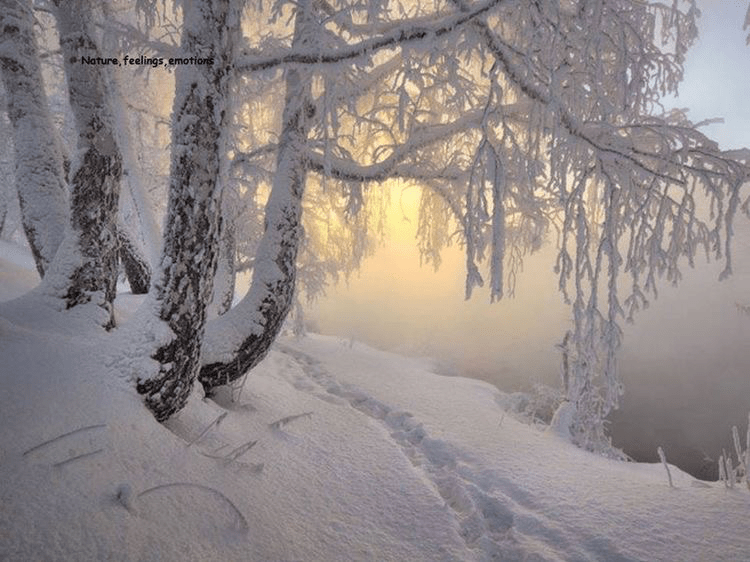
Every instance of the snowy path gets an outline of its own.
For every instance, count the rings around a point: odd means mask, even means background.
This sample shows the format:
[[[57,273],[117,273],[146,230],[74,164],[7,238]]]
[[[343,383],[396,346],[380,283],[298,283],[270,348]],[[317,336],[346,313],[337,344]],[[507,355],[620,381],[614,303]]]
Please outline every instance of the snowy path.
[[[336,399],[377,422],[443,500],[473,558],[480,560],[676,560],[687,561],[750,560],[750,498],[746,490],[694,487],[692,477],[672,467],[677,489],[668,488],[662,466],[615,462],[596,457],[501,414],[497,390],[483,382],[426,374],[430,367],[423,361],[402,358],[333,338],[314,336],[300,340],[286,339],[281,349],[296,358],[307,377],[295,383],[324,400]],[[743,515],[728,518],[721,510]]]
[[[491,480],[478,475],[470,456],[443,440],[431,438],[423,426],[410,412],[395,409],[351,385],[336,381],[322,362],[303,352],[288,345],[280,345],[279,350],[294,357],[314,387],[297,378],[294,387],[310,391],[321,400],[330,401],[332,396],[337,398],[336,403],[349,405],[370,418],[380,422],[414,467],[443,499],[456,521],[457,528],[467,547],[480,560],[514,561],[519,560],[572,560],[596,560],[627,561],[631,559],[602,544],[595,554],[585,552],[566,540],[558,525],[543,515],[528,494],[507,478]]]

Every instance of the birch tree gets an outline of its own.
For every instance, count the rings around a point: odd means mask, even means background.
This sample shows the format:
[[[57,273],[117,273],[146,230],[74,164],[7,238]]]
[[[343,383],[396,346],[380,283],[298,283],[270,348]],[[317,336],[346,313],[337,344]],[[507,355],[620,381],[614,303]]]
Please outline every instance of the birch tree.
[[[62,240],[68,220],[68,197],[62,151],[55,134],[50,134],[54,129],[45,91],[33,27],[34,17],[30,4],[20,0],[3,0],[0,4],[0,76],[3,82],[8,114],[11,123],[15,150],[15,184],[21,210],[22,225],[39,273],[43,277],[50,265]]]
[[[560,288],[572,306],[574,326],[567,341],[571,355],[566,390],[573,438],[582,445],[594,449],[606,442],[603,421],[622,393],[615,360],[621,337],[619,322],[645,305],[647,293],[655,293],[659,276],[676,283],[682,260],[691,265],[699,249],[727,259],[727,273],[731,268],[729,239],[744,169],[679,114],[660,115],[658,97],[678,88],[685,53],[696,35],[694,2],[678,2],[671,6],[625,0],[574,1],[557,3],[456,2],[428,7],[415,5],[410,15],[397,18],[387,7],[317,4],[327,16],[316,43],[292,46],[248,53],[237,66],[249,73],[308,68],[322,85],[315,106],[315,137],[307,139],[303,166],[346,184],[349,193],[357,193],[363,182],[378,182],[393,177],[415,178],[455,219],[467,256],[466,297],[485,282],[480,269],[487,263],[491,300],[500,299],[517,269],[520,247],[538,247],[551,227],[558,229]],[[204,378],[207,386],[239,376],[253,361],[236,363],[239,336],[226,346],[220,337],[207,338],[204,373],[209,373],[222,358],[222,376]],[[436,233],[428,216],[421,221],[425,241]],[[628,277],[630,290],[623,296],[617,288]],[[713,215],[702,211],[710,206],[716,211]]]
[[[265,213],[264,231],[255,256],[251,286],[247,296],[234,308],[209,325],[203,347],[202,365],[198,379],[209,392],[215,386],[230,382],[262,360],[279,332],[292,303],[295,285],[297,254],[301,238],[300,225],[301,204],[306,178],[306,171],[303,162],[304,149],[312,118],[311,77],[308,71],[291,67],[285,73],[286,90],[278,148],[276,170]],[[304,49],[313,46],[318,29],[311,0],[305,0],[298,3],[295,16],[292,48]]]
[[[169,328],[170,337],[155,350],[152,356],[158,364],[157,372],[140,375],[137,385],[138,392],[143,395],[147,406],[158,420],[165,420],[184,405],[196,379],[208,305],[210,300],[219,249],[221,205],[220,175],[223,136],[222,130],[226,123],[228,83],[231,75],[232,33],[239,25],[238,16],[227,0],[210,2],[196,0],[183,6],[182,51],[190,56],[210,60],[211,64],[179,66],[176,70],[176,91],[173,113],[172,161],[170,172],[169,201],[163,253],[158,279],[154,288],[155,306],[154,315]]]
[[[68,2],[58,2],[56,15],[70,103],[77,129],[77,152],[70,171],[70,222],[49,272],[42,284],[43,292],[61,300],[67,310],[82,305],[93,305],[97,322],[109,330],[115,325],[113,302],[115,297],[118,266],[117,218],[122,161],[114,134],[112,116],[107,102],[106,81],[101,66],[82,64],[81,57],[101,58],[101,53],[92,34],[91,23],[91,5],[85,0]]]
[[[228,34],[224,4],[191,3],[185,6],[182,51],[212,53],[221,66],[177,69],[168,230],[160,280],[155,287],[160,318],[175,335],[153,357],[160,363],[159,375],[141,377],[138,387],[160,420],[180,409],[197,373],[206,391],[240,377],[265,356],[293,302],[301,246],[304,197],[313,181],[338,195],[352,218],[364,207],[365,193],[397,177],[423,188],[418,243],[424,259],[438,264],[441,246],[456,239],[466,251],[466,297],[486,284],[493,302],[512,292],[522,258],[551,235],[557,240],[560,288],[572,309],[572,326],[565,345],[568,368],[565,384],[568,429],[577,443],[594,450],[607,445],[603,422],[623,391],[615,363],[622,321],[644,306],[661,277],[676,283],[683,263],[692,265],[699,251],[726,259],[726,272],[731,271],[731,223],[740,202],[739,186],[747,171],[744,165],[722,152],[681,114],[663,114],[658,97],[678,88],[685,52],[695,37],[697,11],[692,1],[677,1],[670,6],[633,0],[573,0],[562,2],[452,1],[401,6],[388,2],[317,2],[251,4],[253,29],[241,54]],[[252,260],[252,288],[239,305],[204,326],[219,238],[222,155],[232,153],[233,163],[264,169],[258,182],[268,192],[262,234]],[[225,79],[245,84],[272,83],[277,95],[256,100],[278,123],[276,138],[220,146],[226,117],[219,118],[232,101]],[[170,49],[144,38],[149,47]]]

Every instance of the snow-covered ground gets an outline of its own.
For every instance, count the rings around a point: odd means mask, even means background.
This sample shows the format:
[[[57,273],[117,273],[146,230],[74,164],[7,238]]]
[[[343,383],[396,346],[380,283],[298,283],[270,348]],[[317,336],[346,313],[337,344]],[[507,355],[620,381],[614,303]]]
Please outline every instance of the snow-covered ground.
[[[314,560],[318,561],[563,560],[750,560],[750,492],[746,488],[726,489],[722,485],[700,483],[671,466],[675,487],[670,489],[663,466],[617,462],[591,455],[503,411],[504,395],[484,381],[435,375],[428,361],[404,358],[334,337],[281,338],[265,361],[249,377],[243,386],[206,401],[196,392],[185,410],[163,426],[155,422],[120,371],[122,330],[107,335],[27,297],[12,301],[37,280],[31,261],[17,248],[2,242],[0,249],[0,300],[0,347],[0,560]],[[137,308],[138,300],[128,295],[120,300],[123,318]]]

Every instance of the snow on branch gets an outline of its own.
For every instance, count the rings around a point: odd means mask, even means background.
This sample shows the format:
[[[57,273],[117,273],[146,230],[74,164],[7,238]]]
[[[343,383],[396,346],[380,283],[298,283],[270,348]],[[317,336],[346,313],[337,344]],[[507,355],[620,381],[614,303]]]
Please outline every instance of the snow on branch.
[[[179,45],[150,37],[149,34],[134,26],[124,22],[113,20],[108,21],[97,25],[101,30],[118,40],[124,48],[135,48],[147,50],[150,53],[166,58],[185,56]]]
[[[418,164],[401,165],[405,159],[412,159],[418,149],[479,126],[482,119],[482,112],[468,112],[454,121],[449,123],[419,127],[414,129],[407,140],[395,146],[389,156],[379,162],[368,165],[361,165],[353,161],[309,151],[307,155],[307,163],[313,170],[327,174],[340,179],[356,181],[381,181],[395,177],[427,180],[440,178],[445,179],[458,179],[465,175],[462,170],[451,168],[429,170]]]
[[[455,31],[463,25],[486,13],[503,1],[501,0],[486,0],[472,7],[471,12],[452,14],[437,19],[429,24],[410,22],[402,23],[391,31],[378,37],[367,39],[355,44],[332,51],[311,52],[309,48],[291,50],[285,53],[268,57],[248,55],[238,60],[236,67],[239,72],[250,72],[270,69],[288,63],[320,65],[338,63],[364,56],[370,56],[377,50],[444,36]]]

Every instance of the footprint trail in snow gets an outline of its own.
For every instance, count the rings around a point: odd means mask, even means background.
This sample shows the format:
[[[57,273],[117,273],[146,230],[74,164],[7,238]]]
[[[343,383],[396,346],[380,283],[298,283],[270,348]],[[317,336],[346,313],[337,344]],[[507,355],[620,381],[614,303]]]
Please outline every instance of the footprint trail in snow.
[[[319,360],[295,348],[281,344],[277,348],[297,362],[307,378],[298,377],[293,383],[298,390],[306,391],[327,402],[351,407],[379,422],[398,445],[414,467],[440,496],[456,521],[458,530],[467,547],[475,553],[478,560],[526,561],[543,560],[563,560],[562,553],[577,552],[577,560],[595,560],[591,554],[580,550],[568,540],[559,526],[539,513],[527,493],[505,478],[490,471],[477,471],[469,456],[446,441],[430,437],[423,425],[411,413],[395,409],[350,384],[338,382]],[[606,549],[612,560],[624,560],[614,550]]]

